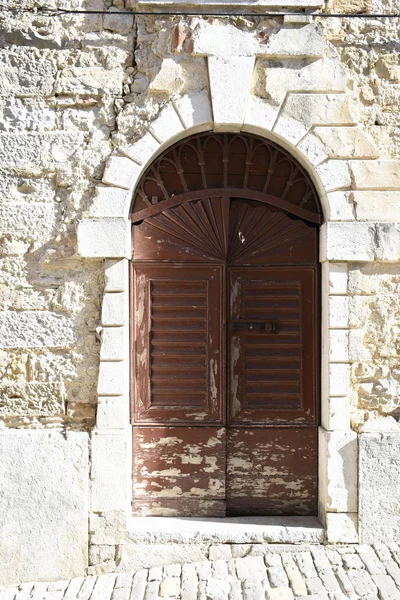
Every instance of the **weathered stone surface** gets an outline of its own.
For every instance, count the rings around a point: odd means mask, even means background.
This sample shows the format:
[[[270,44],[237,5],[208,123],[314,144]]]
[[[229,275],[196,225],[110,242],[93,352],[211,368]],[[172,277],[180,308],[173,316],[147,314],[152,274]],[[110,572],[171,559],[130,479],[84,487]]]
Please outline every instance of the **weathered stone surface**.
[[[123,258],[131,258],[131,250],[130,225],[127,220],[114,218],[105,218],[101,219],[84,219],[78,223],[77,229],[78,243],[78,251],[81,257],[100,258],[112,258],[116,257]]]
[[[360,482],[359,501],[359,516],[360,538],[362,543],[385,542],[398,539],[400,532],[400,460],[398,451],[400,440],[400,433],[392,432],[388,433],[364,433],[359,436],[359,478]]]
[[[2,382],[0,385],[0,417],[13,416],[49,416],[61,414],[65,412],[64,401],[64,387],[62,383],[34,382]]]
[[[319,502],[327,511],[336,513],[357,512],[357,433],[350,431],[344,431],[328,432],[320,426],[319,433],[319,450],[320,454],[319,461]]]
[[[65,316],[52,313],[45,311],[33,311],[29,312],[0,312],[0,348],[39,348],[43,347],[60,348],[67,348],[72,346],[76,338],[73,328],[71,320]]]
[[[154,544],[122,544],[118,546],[116,562],[117,562],[117,570],[122,572],[130,569],[135,570],[174,563],[184,564],[207,560],[208,545],[204,544]]]
[[[87,548],[88,540],[87,525],[88,503],[88,437],[86,433],[69,432],[66,436],[59,433],[36,431],[2,431],[0,435],[1,460],[0,465],[1,498],[0,523],[1,538],[0,553],[0,580],[5,584],[18,581],[51,580],[82,575],[87,565]]]
[[[354,513],[326,513],[326,533],[327,541],[333,544],[354,543],[358,543],[358,515]]]
[[[30,50],[23,53],[13,52],[9,49],[1,51],[1,57],[2,64],[1,71],[2,75],[0,79],[0,95],[8,97],[11,93],[20,96],[45,96],[49,95],[54,91],[54,87],[57,68],[55,62],[44,57],[39,58],[34,50]]]
[[[122,68],[108,69],[91,66],[89,67],[79,67],[67,68],[62,71],[56,85],[56,93],[69,94],[90,94],[101,95],[106,93],[118,95],[122,93]]]

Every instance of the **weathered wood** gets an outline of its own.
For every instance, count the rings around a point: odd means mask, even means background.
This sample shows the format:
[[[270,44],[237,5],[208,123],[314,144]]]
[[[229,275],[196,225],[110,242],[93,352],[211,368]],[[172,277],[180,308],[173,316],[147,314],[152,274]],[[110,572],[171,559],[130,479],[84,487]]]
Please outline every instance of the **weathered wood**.
[[[311,428],[242,428],[238,429],[230,428],[227,435],[227,515],[242,515],[317,514],[317,428]]]
[[[225,497],[226,443],[225,428],[205,427],[135,427],[133,434],[133,505],[135,514],[172,514],[178,514],[180,505],[181,514],[191,514],[220,516],[224,510]]]

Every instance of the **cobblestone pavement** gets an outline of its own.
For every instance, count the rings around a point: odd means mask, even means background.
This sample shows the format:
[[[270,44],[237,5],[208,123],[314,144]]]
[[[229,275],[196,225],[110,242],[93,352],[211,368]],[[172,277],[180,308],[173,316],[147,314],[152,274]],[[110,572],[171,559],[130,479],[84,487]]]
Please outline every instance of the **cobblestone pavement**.
[[[201,563],[156,567],[135,572],[104,574],[96,577],[90,576],[52,583],[26,583],[15,586],[0,587],[0,600],[166,600],[170,599],[191,600],[282,600],[323,599],[330,600],[359,599],[400,600],[400,546],[394,543],[389,545],[311,546],[218,545],[211,548],[209,561]]]

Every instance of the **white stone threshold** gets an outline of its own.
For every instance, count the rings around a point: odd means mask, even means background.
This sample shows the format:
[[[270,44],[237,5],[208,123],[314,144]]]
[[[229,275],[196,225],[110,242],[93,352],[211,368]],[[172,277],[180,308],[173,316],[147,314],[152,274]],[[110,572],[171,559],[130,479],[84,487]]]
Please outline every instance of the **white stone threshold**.
[[[134,543],[193,543],[246,544],[264,543],[273,544],[318,544],[324,542],[324,529],[317,517],[238,517],[216,518],[182,518],[160,517],[132,517],[128,524],[130,541]]]

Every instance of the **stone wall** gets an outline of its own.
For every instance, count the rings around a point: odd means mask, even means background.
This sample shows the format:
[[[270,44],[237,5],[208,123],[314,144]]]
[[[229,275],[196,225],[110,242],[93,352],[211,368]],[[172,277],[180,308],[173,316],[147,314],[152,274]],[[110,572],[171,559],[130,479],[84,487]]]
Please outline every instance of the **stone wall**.
[[[400,112],[399,20],[316,18],[301,16],[265,18],[136,17],[118,12],[133,7],[131,0],[46,0],[41,6],[109,11],[106,15],[49,15],[0,12],[0,442],[9,458],[0,485],[13,491],[23,476],[24,459],[13,451],[14,445],[40,455],[41,439],[48,453],[75,462],[80,451],[80,471],[92,492],[89,506],[88,489],[78,475],[77,496],[69,499],[69,522],[82,559],[77,570],[82,571],[87,560],[87,518],[90,511],[91,571],[115,569],[116,547],[128,543],[126,517],[129,511],[129,451],[127,265],[130,249],[127,215],[131,190],[148,161],[174,139],[205,129],[253,131],[273,137],[302,160],[319,187],[329,222],[323,229],[324,325],[321,449],[321,512],[331,541],[356,542],[358,509],[365,541],[374,525],[369,507],[376,506],[366,492],[357,493],[357,479],[368,488],[381,444],[386,448],[385,493],[394,496],[398,489],[391,448],[398,431],[399,401],[398,325],[399,321],[400,197]],[[335,0],[332,11],[396,12],[397,0]],[[47,480],[54,494],[54,513],[44,513],[36,523],[53,522],[64,503],[66,484],[55,476]],[[76,575],[67,553],[41,578]],[[14,7],[38,7],[36,0],[15,0]],[[383,518],[392,523],[393,503],[383,506]],[[34,515],[41,490],[33,495],[29,514]],[[29,578],[31,571],[21,572],[15,565],[14,577]],[[81,448],[89,436],[89,454]],[[54,539],[63,539],[63,530],[58,529]],[[15,511],[17,521],[26,504]],[[26,539],[27,555],[32,542]]]

